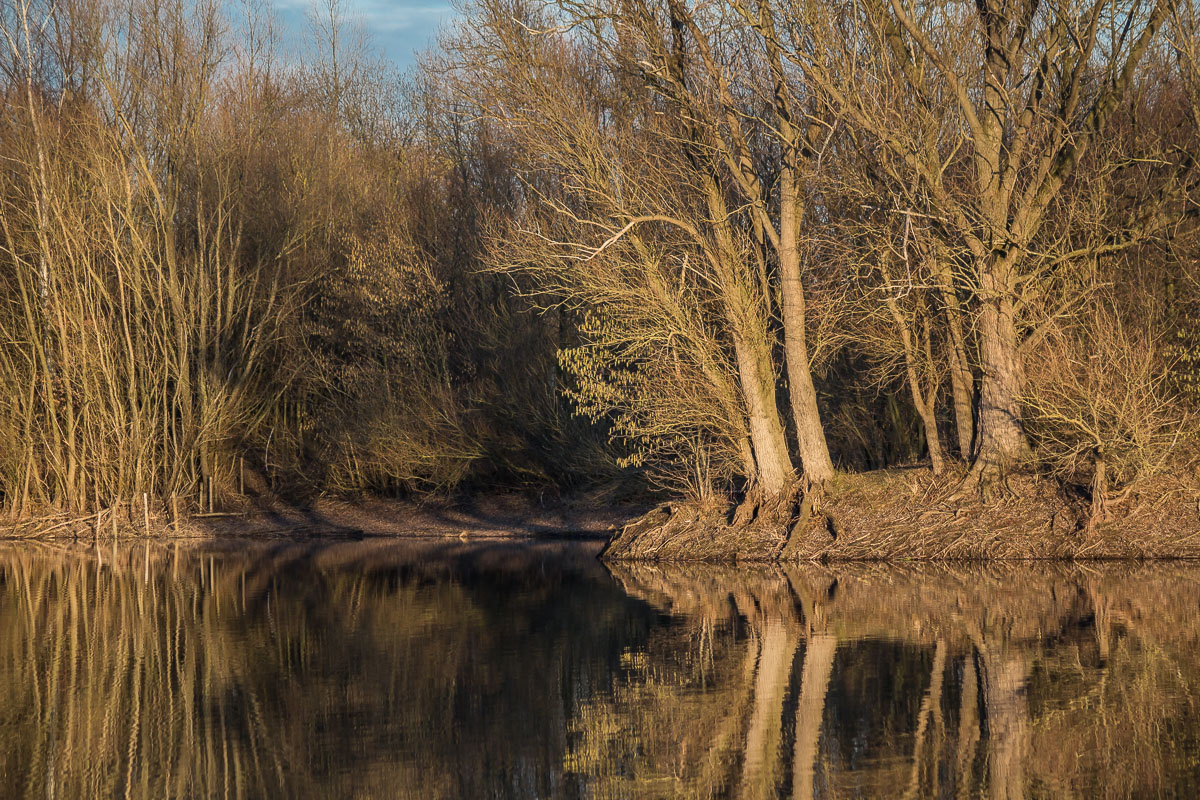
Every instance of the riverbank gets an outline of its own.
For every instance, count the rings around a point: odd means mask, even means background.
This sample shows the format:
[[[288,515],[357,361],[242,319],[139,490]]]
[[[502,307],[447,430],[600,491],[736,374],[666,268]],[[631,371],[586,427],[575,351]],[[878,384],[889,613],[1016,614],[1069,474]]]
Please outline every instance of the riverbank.
[[[651,508],[590,494],[544,499],[523,493],[497,493],[421,500],[320,498],[304,505],[288,504],[277,498],[248,497],[218,513],[193,515],[174,522],[166,511],[137,501],[94,515],[50,515],[0,523],[0,539],[76,540],[145,538],[218,540],[263,537],[374,537],[484,539],[532,539],[565,537],[608,540],[600,556],[607,561],[736,563],[743,562],[1157,559],[1200,559],[1200,475],[1164,476],[1128,488],[1108,501],[1104,515],[1096,517],[1086,492],[1027,475],[1011,476],[997,497],[985,503],[974,493],[955,498],[961,473],[934,475],[926,468],[913,467],[838,476],[805,519],[763,518],[734,522],[729,508],[673,502]]]
[[[174,521],[167,512],[136,500],[118,508],[87,515],[55,514],[0,522],[0,539],[90,540],[97,538],[223,538],[291,536],[338,537],[380,536],[426,538],[538,538],[557,537],[606,538],[646,510],[647,506],[598,501],[585,495],[543,500],[520,493],[490,493],[471,497],[414,500],[379,498],[344,499],[320,498],[303,505],[285,503],[278,499],[247,498],[216,513],[191,515]]]
[[[1164,476],[1133,486],[1108,502],[1104,515],[1094,515],[1090,497],[1075,489],[1029,475],[1011,476],[997,498],[985,502],[972,492],[962,499],[955,496],[961,473],[936,476],[923,467],[839,475],[806,519],[755,519],[747,523],[733,523],[729,509],[665,503],[621,529],[601,555],[608,561],[755,562],[898,560],[1143,559],[1200,558],[1200,481],[1194,476]]]

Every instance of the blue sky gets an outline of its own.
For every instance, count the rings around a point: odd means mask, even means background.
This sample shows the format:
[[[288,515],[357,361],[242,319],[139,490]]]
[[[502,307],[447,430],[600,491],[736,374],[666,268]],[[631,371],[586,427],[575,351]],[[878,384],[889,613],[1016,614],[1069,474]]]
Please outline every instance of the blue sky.
[[[370,35],[374,45],[399,66],[406,67],[414,62],[415,55],[432,44],[439,25],[451,17],[453,12],[447,0],[344,0],[347,15],[361,20]],[[309,29],[306,14],[311,5],[311,0],[274,0],[279,21],[286,27],[285,40],[290,36],[301,35]]]

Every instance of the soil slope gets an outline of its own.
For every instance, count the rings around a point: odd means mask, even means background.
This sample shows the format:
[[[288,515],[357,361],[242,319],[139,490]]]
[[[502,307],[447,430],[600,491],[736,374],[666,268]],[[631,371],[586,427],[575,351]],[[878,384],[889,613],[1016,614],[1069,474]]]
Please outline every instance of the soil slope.
[[[1030,476],[1013,476],[988,503],[977,497],[954,498],[959,475],[933,476],[928,469],[912,468],[839,476],[806,518],[759,520],[735,524],[728,510],[665,503],[623,528],[601,554],[607,560],[732,562],[879,560],[1105,559],[1200,558],[1200,486],[1194,476],[1167,476],[1134,487],[1109,505],[1103,518],[1092,518],[1090,498],[1077,490]]]

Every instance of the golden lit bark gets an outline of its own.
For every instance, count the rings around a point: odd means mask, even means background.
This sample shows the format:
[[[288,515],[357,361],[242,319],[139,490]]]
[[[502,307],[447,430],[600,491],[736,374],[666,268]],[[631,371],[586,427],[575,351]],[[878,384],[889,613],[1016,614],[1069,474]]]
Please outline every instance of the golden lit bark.
[[[794,169],[786,166],[781,181],[781,212],[779,256],[784,337],[789,392],[799,451],[801,468],[806,481],[820,485],[833,478],[834,471],[821,421],[810,365],[806,336],[806,308],[798,245],[801,200]]]

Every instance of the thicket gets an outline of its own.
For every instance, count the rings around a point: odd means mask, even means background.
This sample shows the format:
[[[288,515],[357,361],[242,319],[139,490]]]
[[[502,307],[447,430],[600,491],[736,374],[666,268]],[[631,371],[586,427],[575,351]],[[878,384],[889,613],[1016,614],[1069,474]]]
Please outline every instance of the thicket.
[[[1194,2],[870,2],[851,4],[733,0],[710,4],[562,0],[544,3],[476,2],[445,68],[475,112],[513,139],[530,201],[490,241],[488,264],[540,286],[551,301],[583,314],[580,344],[561,353],[579,405],[595,418],[609,419],[630,456],[661,482],[702,496],[743,496],[749,513],[831,479],[834,464],[858,470],[927,458],[936,474],[954,460],[970,464],[961,489],[991,491],[1014,469],[1030,469],[1089,489],[1102,507],[1111,483],[1127,484],[1185,464],[1194,446],[1200,122],[1197,8]]]
[[[505,279],[477,270],[483,220],[508,205],[515,180],[510,159],[483,126],[442,112],[417,80],[407,80],[373,56],[365,38],[337,1],[312,9],[308,49],[285,60],[269,8],[160,0],[6,2],[0,5],[3,38],[0,197],[0,502],[12,513],[97,511],[146,493],[157,504],[204,510],[239,490],[247,472],[271,493],[305,496],[324,490],[401,492],[454,486],[465,479],[528,483],[568,481],[567,438],[583,444],[576,465],[601,448],[602,438],[581,434],[554,385],[556,322],[534,315]]]
[[[236,491],[247,468],[273,493],[406,492],[484,484],[551,486],[634,473],[652,485],[714,501],[749,498],[748,510],[827,483],[836,469],[866,469],[926,459],[938,473],[956,461],[971,464],[965,487],[986,487],[1021,466],[1099,491],[1185,464],[1195,446],[1193,418],[1200,407],[1200,17],[1194,0],[963,2],[723,0],[719,3],[477,0],[420,67],[401,77],[379,60],[336,0],[312,9],[309,48],[284,58],[268,7],[171,0],[0,0],[0,152],[0,501],[13,515],[51,508],[84,514],[142,494],[194,508]]]

